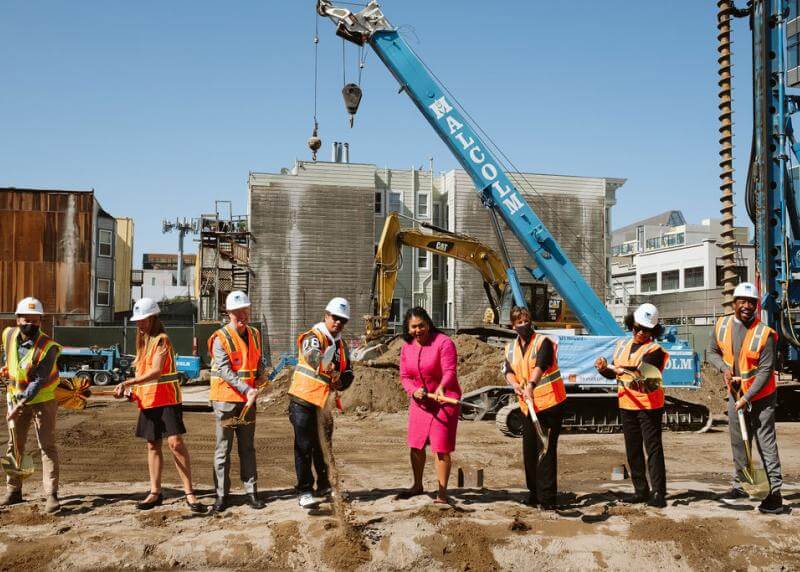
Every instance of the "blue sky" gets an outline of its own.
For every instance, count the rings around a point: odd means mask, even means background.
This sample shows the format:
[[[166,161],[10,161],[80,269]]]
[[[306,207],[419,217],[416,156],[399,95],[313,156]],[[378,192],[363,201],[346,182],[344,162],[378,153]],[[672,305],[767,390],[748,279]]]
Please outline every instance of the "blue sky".
[[[237,213],[246,211],[247,175],[251,171],[273,172],[309,156],[305,143],[313,123],[314,0],[162,1],[51,1],[7,0],[0,5],[0,133],[0,186],[94,189],[103,207],[116,216],[132,216],[136,224],[137,266],[142,252],[176,250],[177,236],[161,234],[160,220],[212,211],[215,199],[232,200]],[[655,2],[608,0],[474,2],[469,0],[384,0],[383,9],[392,23],[402,28],[415,49],[521,170],[534,172],[627,178],[613,213],[615,227],[670,209],[682,209],[690,222],[719,215],[716,22],[715,3],[690,0]],[[368,53],[363,77],[364,99],[352,131],[342,104],[342,47],[329,21],[320,21],[319,117],[324,159],[333,140],[351,142],[351,160],[403,168],[426,165],[433,155],[435,170],[455,168],[455,161],[373,53]],[[735,25],[735,72],[737,193],[744,182],[750,135],[749,34],[742,20]],[[355,47],[347,46],[347,81],[357,74]],[[746,224],[743,208],[737,208],[737,223]]]

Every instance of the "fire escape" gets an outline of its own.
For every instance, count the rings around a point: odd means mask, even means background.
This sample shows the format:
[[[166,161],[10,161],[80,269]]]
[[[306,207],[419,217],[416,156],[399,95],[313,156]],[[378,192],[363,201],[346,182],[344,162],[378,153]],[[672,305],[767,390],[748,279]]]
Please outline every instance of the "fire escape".
[[[221,217],[218,208],[215,214],[201,215],[199,257],[199,321],[216,322],[221,320],[225,312],[225,300],[230,291],[239,290],[249,294],[249,288],[252,271],[249,265],[249,257],[251,236],[248,227],[248,218],[244,215]]]

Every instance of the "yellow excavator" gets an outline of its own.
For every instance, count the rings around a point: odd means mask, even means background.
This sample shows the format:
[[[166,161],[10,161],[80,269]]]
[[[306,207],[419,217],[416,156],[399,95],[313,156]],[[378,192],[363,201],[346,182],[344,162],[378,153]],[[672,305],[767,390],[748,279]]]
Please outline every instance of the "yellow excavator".
[[[484,316],[484,323],[498,324],[507,322],[511,306],[510,288],[505,264],[500,256],[490,247],[473,237],[464,234],[454,233],[428,223],[420,222],[420,226],[430,232],[425,232],[418,228],[401,228],[400,216],[393,211],[386,218],[376,253],[371,296],[372,314],[365,316],[365,341],[369,343],[388,335],[393,296],[402,259],[402,246],[408,246],[463,261],[477,270],[481,275],[489,305]],[[546,323],[550,327],[570,327],[561,321],[559,315],[555,321]],[[546,286],[542,285],[543,297],[546,304]]]

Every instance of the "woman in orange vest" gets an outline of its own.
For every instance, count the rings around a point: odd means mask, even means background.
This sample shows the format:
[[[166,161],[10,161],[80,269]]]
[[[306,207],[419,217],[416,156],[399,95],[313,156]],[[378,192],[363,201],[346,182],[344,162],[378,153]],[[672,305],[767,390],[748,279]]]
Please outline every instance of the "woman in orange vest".
[[[662,422],[664,402],[664,394],[661,380],[643,379],[640,375],[643,364],[648,364],[663,372],[670,355],[654,340],[663,334],[663,327],[659,323],[658,310],[653,304],[645,303],[638,307],[634,313],[625,316],[624,325],[634,333],[631,338],[618,340],[611,366],[604,357],[597,358],[595,365],[600,374],[609,379],[617,379],[619,407],[621,416],[627,457],[635,492],[629,501],[635,503],[646,503],[653,507],[662,508],[666,506],[666,473],[662,440]],[[646,466],[649,470],[650,483],[648,484]],[[647,453],[646,465],[643,446]]]
[[[141,510],[148,510],[161,505],[163,501],[161,483],[163,464],[162,444],[165,437],[173,454],[177,471],[182,481],[188,506],[193,513],[205,513],[206,509],[197,499],[193,491],[189,453],[182,436],[186,431],[182,418],[182,402],[180,386],[180,374],[176,371],[174,350],[158,317],[160,309],[157,303],[149,298],[141,298],[134,306],[131,321],[137,322],[135,377],[124,381],[115,387],[115,397],[122,398],[130,388],[130,399],[137,401],[140,411],[135,435],[146,440],[148,447],[148,464],[150,480],[150,491],[147,497],[135,506]]]
[[[511,312],[511,323],[518,337],[506,347],[506,358],[502,370],[506,379],[518,396],[523,414],[523,457],[527,487],[529,491],[527,504],[547,510],[554,510],[557,506],[557,446],[563,418],[563,403],[566,399],[565,387],[560,375],[557,357],[557,344],[551,339],[535,332],[528,308],[514,307]],[[540,445],[536,427],[529,412],[528,403],[532,404],[539,424],[547,435],[546,451],[539,460]]]

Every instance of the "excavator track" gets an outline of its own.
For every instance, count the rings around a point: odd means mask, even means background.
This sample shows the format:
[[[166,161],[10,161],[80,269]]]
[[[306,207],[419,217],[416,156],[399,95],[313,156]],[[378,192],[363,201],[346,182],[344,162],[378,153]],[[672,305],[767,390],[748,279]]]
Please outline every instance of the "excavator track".
[[[562,432],[615,433],[623,431],[615,393],[575,393],[568,396],[563,417]],[[711,417],[707,407],[667,396],[665,400],[663,423],[664,429],[672,431],[683,431],[704,432],[710,427]],[[495,417],[495,423],[499,431],[506,436],[516,438],[522,437],[522,425],[523,415],[518,403],[515,399],[498,410]]]

